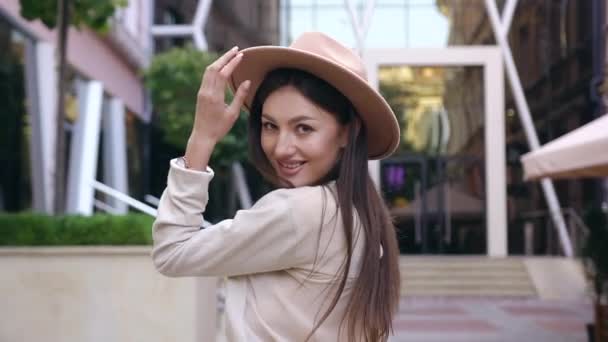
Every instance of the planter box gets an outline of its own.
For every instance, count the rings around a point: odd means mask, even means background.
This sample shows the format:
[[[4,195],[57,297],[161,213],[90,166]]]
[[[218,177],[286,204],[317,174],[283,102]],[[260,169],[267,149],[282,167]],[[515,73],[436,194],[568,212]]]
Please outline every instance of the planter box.
[[[150,247],[46,247],[0,248],[0,341],[90,342],[125,341],[159,342],[164,341],[214,341],[216,333],[216,294],[217,278],[168,278],[161,275],[155,270],[150,257]]]

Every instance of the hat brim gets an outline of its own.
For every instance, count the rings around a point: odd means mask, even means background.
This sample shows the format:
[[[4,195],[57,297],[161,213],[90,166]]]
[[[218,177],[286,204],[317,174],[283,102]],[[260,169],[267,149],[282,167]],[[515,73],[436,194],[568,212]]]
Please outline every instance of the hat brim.
[[[368,159],[382,159],[393,153],[399,145],[400,137],[399,125],[391,108],[381,95],[370,86],[368,82],[355,73],[324,57],[301,50],[277,46],[258,46],[242,50],[243,58],[233,72],[229,82],[230,87],[234,92],[240,84],[246,80],[251,80],[250,90],[244,102],[245,110],[250,111],[254,95],[267,73],[278,68],[293,68],[306,71],[324,80],[333,86],[348,98],[365,124],[368,136]]]

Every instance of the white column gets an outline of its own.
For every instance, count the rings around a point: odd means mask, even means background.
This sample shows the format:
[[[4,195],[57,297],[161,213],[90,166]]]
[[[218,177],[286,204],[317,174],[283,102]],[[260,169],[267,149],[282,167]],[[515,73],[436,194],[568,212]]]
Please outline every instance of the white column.
[[[66,212],[71,213],[77,213],[90,216],[93,212],[94,198],[94,191],[92,184],[96,177],[99,143],[103,94],[103,88],[101,82],[97,81],[87,81],[78,87],[79,117],[74,129],[70,149],[67,202]]]
[[[507,231],[506,178],[505,125],[504,84],[504,72],[500,50],[496,48],[487,48],[484,66],[484,111],[485,115],[484,120],[485,128],[484,132],[486,197],[487,255],[493,257],[506,257],[508,253]]]
[[[128,183],[127,154],[125,111],[124,103],[118,98],[112,97],[105,108],[103,119],[103,128],[104,146],[103,150],[104,170],[104,183],[110,187],[123,193],[129,194]],[[128,212],[128,205],[125,203],[114,198],[110,198],[105,202],[114,208],[114,212],[124,214]]]
[[[55,158],[54,157],[56,134],[55,126],[56,122],[56,90],[55,49],[52,44],[45,42],[37,42],[27,45],[26,58],[26,75],[27,83],[26,90],[30,108],[32,133],[31,138],[31,151],[30,156],[31,160],[33,207],[35,211],[52,214],[53,208]]]

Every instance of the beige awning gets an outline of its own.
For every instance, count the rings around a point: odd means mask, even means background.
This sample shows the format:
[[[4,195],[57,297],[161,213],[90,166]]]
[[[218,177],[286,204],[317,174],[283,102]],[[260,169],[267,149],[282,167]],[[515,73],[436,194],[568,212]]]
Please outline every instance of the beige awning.
[[[608,115],[605,115],[547,144],[536,150],[523,155],[521,159],[524,169],[524,176],[526,180],[536,179],[545,177],[556,178],[601,177],[608,177]]]

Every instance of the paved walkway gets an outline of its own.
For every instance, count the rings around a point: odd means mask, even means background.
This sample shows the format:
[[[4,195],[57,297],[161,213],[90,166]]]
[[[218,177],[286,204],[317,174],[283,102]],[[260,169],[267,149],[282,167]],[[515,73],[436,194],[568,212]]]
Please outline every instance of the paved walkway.
[[[588,302],[544,301],[535,299],[443,298],[409,298],[402,300],[399,314],[394,322],[395,336],[388,340],[392,342],[495,342],[529,342],[587,342],[587,337],[585,324],[593,320],[592,304]]]

